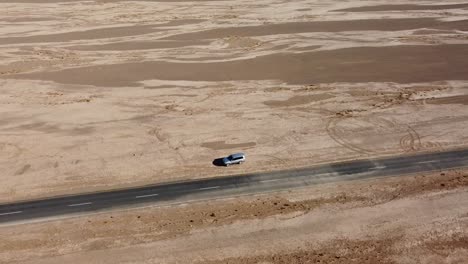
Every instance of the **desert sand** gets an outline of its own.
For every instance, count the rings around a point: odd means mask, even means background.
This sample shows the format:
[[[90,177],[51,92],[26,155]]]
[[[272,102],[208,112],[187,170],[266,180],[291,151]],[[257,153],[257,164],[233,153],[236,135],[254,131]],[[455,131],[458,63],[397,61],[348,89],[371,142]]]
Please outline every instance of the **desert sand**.
[[[171,181],[301,167],[346,160],[464,148],[468,146],[468,2],[459,0],[446,2],[427,0],[378,1],[300,0],[225,1],[143,0],[139,1],[101,0],[82,1],[38,0],[0,0],[0,203],[85,192],[90,192]],[[154,223],[135,219],[140,212],[118,213],[124,220],[115,224],[109,214],[11,227],[0,227],[0,262],[87,263],[92,256],[99,262],[185,263],[189,261],[204,263],[303,263],[307,260],[349,263],[382,262],[415,263],[411,256],[426,258],[423,263],[462,263],[466,256],[466,172],[458,171],[432,177],[460,177],[462,183],[449,188],[447,182],[437,182],[435,189],[423,189],[408,196],[398,197],[398,182],[368,182],[317,187],[313,192],[290,193],[278,200],[277,204],[292,204],[291,199],[301,196],[294,210],[271,207],[277,197],[261,197],[262,205],[248,197],[241,205],[255,204],[263,214],[249,213],[247,218],[236,211],[212,227],[204,205],[148,210],[143,219],[168,214]],[[357,190],[364,192],[362,201],[329,203],[314,211],[308,207],[315,195],[326,197],[347,197]],[[246,152],[248,161],[241,166],[223,168],[212,165],[214,159],[238,151]],[[225,207],[234,210],[236,202],[213,204],[213,208]],[[232,236],[246,226],[252,227],[231,242]],[[370,248],[378,248],[386,258],[375,256]],[[348,251],[337,250],[344,244],[356,246]],[[370,260],[357,257],[365,248]],[[418,178],[407,185],[421,188]],[[204,218],[187,219],[190,213]],[[288,236],[290,232],[303,235],[298,238]]]
[[[467,89],[468,69],[467,4],[461,1],[433,7],[434,1],[403,2],[390,6],[378,1],[199,1],[12,1],[0,1],[0,91],[0,167],[1,173],[0,202],[134,186],[166,181],[307,166],[319,163],[423,151],[436,151],[467,146],[468,141]],[[238,151],[246,151],[249,161],[245,166],[226,169],[212,166],[213,159]]]

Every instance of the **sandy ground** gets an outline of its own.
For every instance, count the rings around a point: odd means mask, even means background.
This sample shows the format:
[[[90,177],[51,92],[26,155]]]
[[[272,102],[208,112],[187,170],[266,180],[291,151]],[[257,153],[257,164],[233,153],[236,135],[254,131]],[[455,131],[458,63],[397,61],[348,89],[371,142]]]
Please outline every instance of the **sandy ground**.
[[[289,192],[182,205],[163,208],[148,208],[113,212],[56,221],[0,227],[0,263],[195,263],[410,263],[466,263],[468,256],[468,169],[372,180],[330,184]]]
[[[441,5],[440,1],[389,1],[287,0],[235,1],[118,1],[0,0],[0,203],[50,196],[140,185],[158,182],[307,166],[325,162],[467,147],[468,143],[468,7],[466,1],[455,0]],[[52,222],[1,228],[0,262],[63,263],[121,262],[176,263],[305,263],[309,262],[376,263],[463,263],[467,258],[467,193],[465,172],[448,172],[444,175],[417,176],[384,181],[321,186],[304,192],[210,204],[212,209],[208,213],[206,204],[109,214]],[[237,151],[247,152],[249,162],[228,169],[212,166],[213,159]]]
[[[439,1],[400,1],[394,6],[384,5],[385,1],[186,1],[45,1],[1,0],[0,5],[0,150],[0,202],[139,185],[164,181],[305,166],[325,162],[424,151],[437,151],[468,145],[468,107],[468,63],[467,4],[462,1],[452,1],[447,5],[427,6]],[[246,152],[249,160],[245,165],[226,169],[212,166],[213,159],[238,151]]]

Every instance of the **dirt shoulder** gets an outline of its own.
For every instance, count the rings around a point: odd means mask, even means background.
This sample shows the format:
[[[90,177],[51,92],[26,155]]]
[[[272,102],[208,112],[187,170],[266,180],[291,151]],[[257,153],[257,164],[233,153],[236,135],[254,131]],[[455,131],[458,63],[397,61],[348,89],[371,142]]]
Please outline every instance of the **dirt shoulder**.
[[[313,260],[332,261],[339,263],[360,262],[407,263],[424,258],[438,260],[456,259],[468,255],[466,244],[467,210],[466,198],[468,185],[468,175],[466,169],[408,176],[322,185],[306,189],[274,194],[189,204],[172,207],[149,208],[112,212],[55,221],[1,227],[0,260],[7,263],[31,261],[35,263],[60,263],[66,261],[72,263],[136,263],[178,263],[182,262],[219,263],[301,263]]]

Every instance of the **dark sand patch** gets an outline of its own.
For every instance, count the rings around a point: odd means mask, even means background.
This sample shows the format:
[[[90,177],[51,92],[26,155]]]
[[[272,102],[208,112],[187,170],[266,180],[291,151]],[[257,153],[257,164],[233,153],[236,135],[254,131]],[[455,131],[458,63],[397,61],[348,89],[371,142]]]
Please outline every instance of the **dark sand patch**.
[[[203,45],[207,45],[211,42],[207,41],[196,40],[194,41],[132,41],[112,43],[99,45],[89,45],[71,46],[66,48],[72,50],[93,51],[115,51],[138,50],[163,49],[178,48],[192,46]]]
[[[18,172],[17,170],[14,175],[17,176],[21,175],[28,171],[31,167],[31,165],[29,164],[24,165],[20,170],[19,168]]]
[[[279,80],[292,84],[328,83],[345,82],[392,82],[405,83],[428,82],[448,80],[468,80],[468,60],[461,54],[468,54],[468,45],[456,44],[432,46],[428,45],[416,46],[362,47],[294,54],[282,53],[235,61],[207,63],[187,63],[153,62],[129,63],[83,67],[51,72],[41,72],[26,74],[11,74],[2,76],[2,78],[31,79],[46,80],[66,84],[75,84],[111,87],[139,86],[138,81],[155,79],[166,80],[215,81],[250,80]]]
[[[456,96],[446,97],[440,98],[426,99],[426,103],[431,104],[441,105],[442,104],[457,104],[468,105],[468,95],[459,95],[461,96]]]
[[[264,104],[271,107],[285,107],[301,105],[324,100],[335,97],[329,94],[313,94],[311,95],[294,96],[286,100],[275,100],[265,101]]]
[[[205,20],[191,19],[186,20],[175,20],[167,23],[150,25],[141,25],[127,26],[103,28],[88,30],[44,35],[40,35],[20,37],[8,37],[0,38],[0,45],[17,44],[38,43],[64,42],[78,40],[86,40],[111,38],[142,35],[157,32],[163,30],[159,28],[180,26],[181,25],[198,23]]]
[[[60,126],[48,124],[45,122],[37,122],[33,123],[27,124],[17,126],[9,129],[9,130],[16,131],[34,131],[48,134],[51,133],[61,133],[67,135],[84,135],[92,133],[94,130],[94,128],[90,126],[77,127],[73,128],[61,128]]]
[[[28,17],[24,16],[26,17],[17,17],[1,18],[0,21],[2,22],[17,23],[28,22],[32,22],[49,21],[54,20],[54,18],[50,17],[49,18],[45,17]]]
[[[34,3],[32,4],[39,3],[69,3],[78,2],[82,2],[85,0],[0,0],[0,3]],[[143,2],[194,2],[194,0],[94,0],[94,2],[99,3],[105,3],[126,2],[134,2],[138,1]],[[221,1],[226,1],[224,0],[195,0],[199,2]]]
[[[204,19],[176,19],[166,23],[153,25],[156,27],[162,27],[160,28],[167,27],[174,27],[178,26],[194,24],[198,24],[207,21]]]
[[[47,124],[46,122],[34,122],[36,123],[31,123],[17,126],[17,127],[12,128],[13,130],[22,131],[36,131],[46,133],[52,133],[57,131],[61,129],[58,126],[54,125]]]
[[[18,44],[35,43],[68,42],[66,41],[81,40],[86,40],[97,39],[110,38],[130,36],[141,35],[150,33],[155,32],[154,25],[146,25],[142,26],[128,26],[105,28],[96,29],[81,31],[43,35],[28,36],[22,37],[8,37],[0,38],[0,45]]]
[[[357,12],[362,12],[383,11],[406,11],[413,10],[417,11],[418,10],[422,11],[427,10],[438,10],[455,9],[464,8],[468,7],[468,2],[463,4],[459,4],[437,5],[424,5],[408,4],[390,5],[386,5],[368,6],[351,8],[335,10],[334,11]]]
[[[248,142],[244,143],[230,144],[224,142],[226,141],[215,141],[211,142],[206,142],[200,145],[203,147],[208,148],[215,150],[229,149],[242,148],[246,148],[255,146],[257,144],[254,142]]]
[[[423,28],[448,29],[468,30],[468,20],[444,22],[431,18],[408,18],[404,19],[373,19],[361,20],[339,21],[324,21],[302,22],[294,22],[279,24],[272,24],[255,26],[233,27],[222,28],[196,32],[180,34],[164,38],[170,40],[181,40],[210,39],[223,38],[229,36],[250,37],[281,34],[292,34],[314,32],[333,32],[356,31],[367,31],[371,30],[388,31],[409,30]]]

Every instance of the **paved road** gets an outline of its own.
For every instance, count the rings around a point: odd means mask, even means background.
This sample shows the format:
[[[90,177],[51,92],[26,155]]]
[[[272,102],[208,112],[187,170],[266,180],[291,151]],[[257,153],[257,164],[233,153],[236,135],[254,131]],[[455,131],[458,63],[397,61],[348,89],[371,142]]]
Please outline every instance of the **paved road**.
[[[404,174],[463,167],[468,166],[468,150],[458,150],[448,152],[412,155],[370,160],[360,160],[356,161],[323,165],[313,167],[266,173],[249,174],[189,181],[174,182],[137,188],[97,193],[74,195],[0,205],[0,223],[50,217],[61,215],[76,214],[116,208],[142,206],[146,204],[168,204],[249,194],[281,190],[301,187],[330,182],[373,178],[387,176],[398,176]]]

